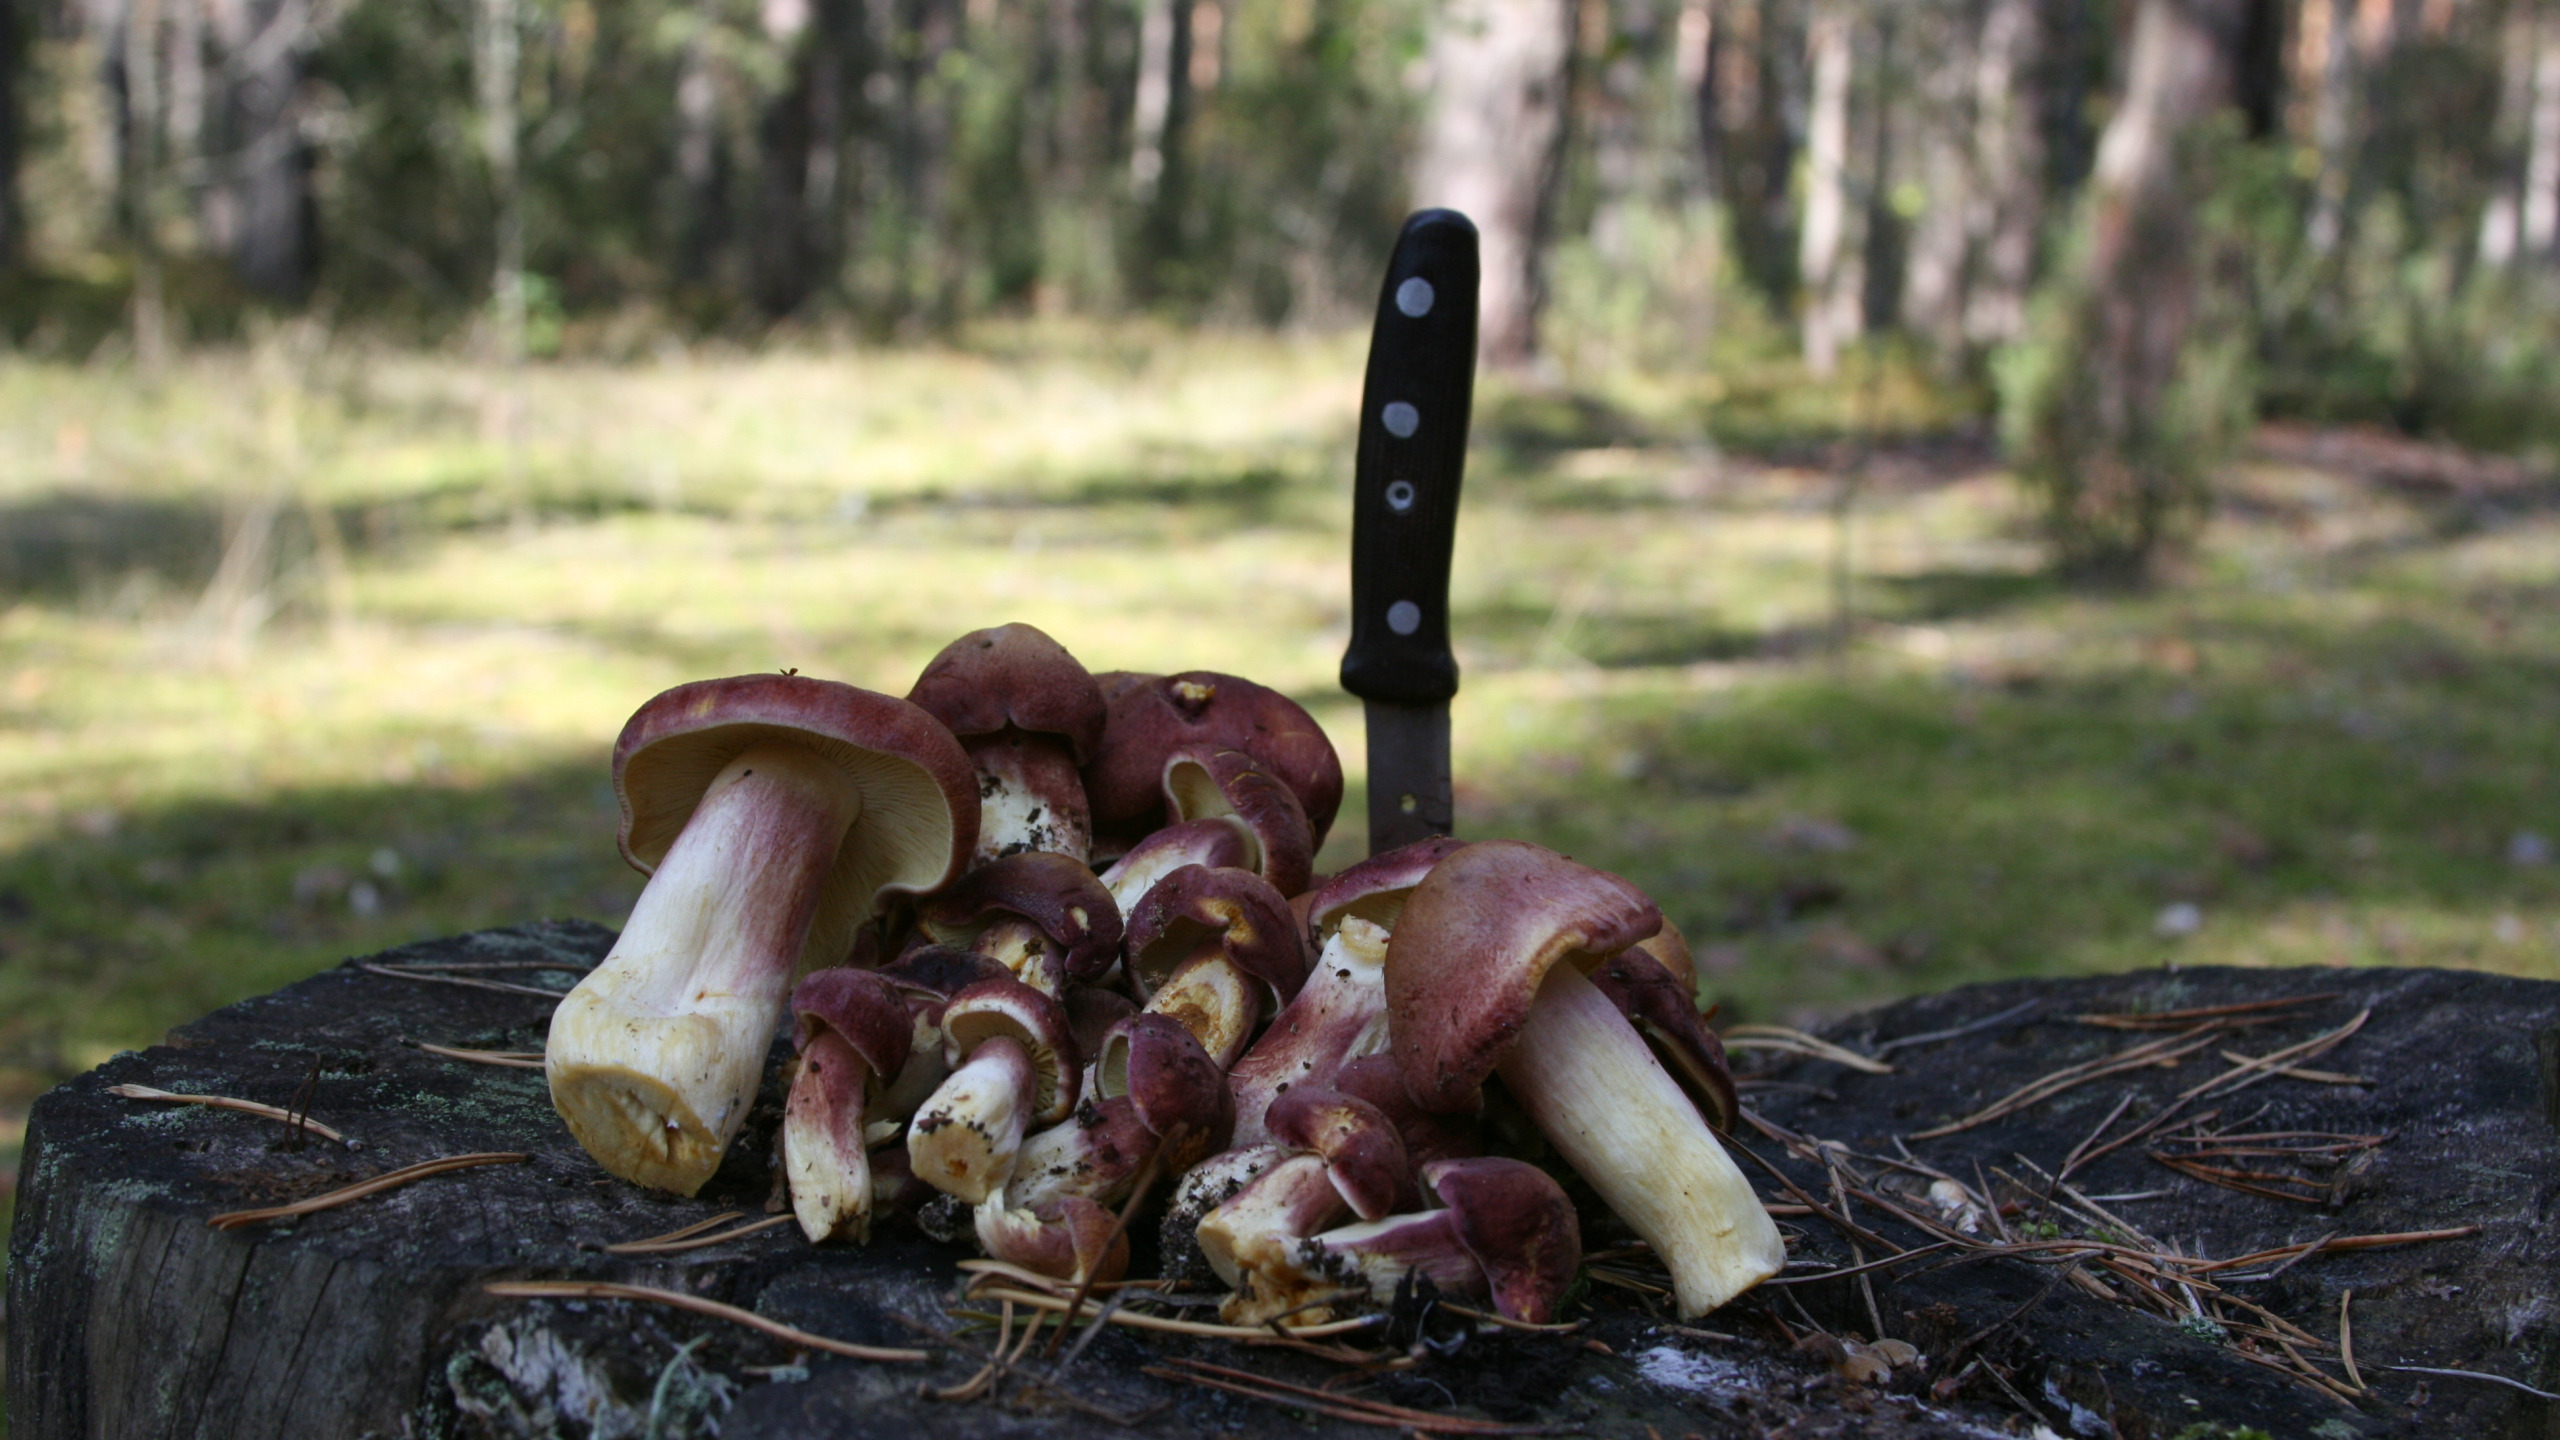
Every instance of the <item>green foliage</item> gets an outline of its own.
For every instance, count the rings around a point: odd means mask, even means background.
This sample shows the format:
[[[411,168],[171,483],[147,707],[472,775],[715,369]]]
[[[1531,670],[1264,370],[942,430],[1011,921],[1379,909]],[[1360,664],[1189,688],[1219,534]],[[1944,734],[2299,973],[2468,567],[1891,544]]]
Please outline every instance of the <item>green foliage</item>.
[[[2235,283],[2239,244],[2226,218],[2211,210],[2194,220],[2175,202],[2125,201],[2127,214],[2103,216],[2104,196],[2084,198],[2054,281],[2036,298],[2028,335],[1994,359],[2002,437],[2022,483],[2037,498],[2042,531],[2060,572],[2075,579],[2117,584],[2147,580],[2158,558],[2191,545],[2212,507],[2212,473],[2256,417],[2252,344]],[[2097,284],[2090,272],[2102,222],[2131,227],[2118,250],[2137,282]],[[2205,173],[2205,158],[2238,149],[2227,125],[2214,124],[2181,141],[2185,169]],[[2175,356],[2152,355],[2145,305],[2185,312]]]

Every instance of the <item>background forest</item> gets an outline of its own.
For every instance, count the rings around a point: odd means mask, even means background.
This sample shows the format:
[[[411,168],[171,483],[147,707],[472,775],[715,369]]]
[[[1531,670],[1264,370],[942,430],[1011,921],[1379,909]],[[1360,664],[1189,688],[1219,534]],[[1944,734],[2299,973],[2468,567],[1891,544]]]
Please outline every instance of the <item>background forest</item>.
[[[634,706],[680,680],[788,666],[898,693],[947,639],[1007,619],[1040,624],[1096,669],[1226,669],[1287,689],[1337,737],[1362,814],[1359,711],[1341,692],[1351,435],[1380,265],[1410,207],[1455,204],[1484,232],[1483,369],[1452,601],[1464,685],[1453,710],[1461,833],[1533,838],[1635,878],[1688,931],[1724,1018],[1786,1020],[1988,976],[2183,964],[2452,964],[2560,977],[2560,391],[2560,3],[2468,0],[0,0],[0,1224],[28,1105],[50,1084],[207,1010],[400,941],[557,914],[620,924],[639,882],[614,854],[608,747]]]

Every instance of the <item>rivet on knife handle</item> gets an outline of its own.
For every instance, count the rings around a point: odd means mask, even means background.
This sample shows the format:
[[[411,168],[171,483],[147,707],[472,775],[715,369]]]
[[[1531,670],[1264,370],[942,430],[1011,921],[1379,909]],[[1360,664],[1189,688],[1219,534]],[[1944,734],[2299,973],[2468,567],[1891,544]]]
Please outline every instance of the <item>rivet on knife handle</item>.
[[[1448,579],[1472,399],[1479,273],[1476,230],[1462,214],[1428,209],[1407,220],[1387,269],[1372,340],[1359,423],[1354,495],[1351,640],[1340,671],[1343,687],[1368,702],[1371,853],[1451,829],[1447,703],[1458,687],[1457,666],[1449,638]]]

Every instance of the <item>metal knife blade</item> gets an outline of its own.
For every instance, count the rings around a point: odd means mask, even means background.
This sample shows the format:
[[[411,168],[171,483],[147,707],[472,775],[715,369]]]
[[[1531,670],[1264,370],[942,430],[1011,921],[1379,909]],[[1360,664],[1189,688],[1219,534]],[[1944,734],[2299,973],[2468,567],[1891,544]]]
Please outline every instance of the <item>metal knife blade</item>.
[[[1354,477],[1350,642],[1341,666],[1341,685],[1366,703],[1371,854],[1452,830],[1448,702],[1458,688],[1458,670],[1448,635],[1448,580],[1472,402],[1479,271],[1477,231],[1466,216],[1435,208],[1408,217],[1386,268],[1365,376]]]

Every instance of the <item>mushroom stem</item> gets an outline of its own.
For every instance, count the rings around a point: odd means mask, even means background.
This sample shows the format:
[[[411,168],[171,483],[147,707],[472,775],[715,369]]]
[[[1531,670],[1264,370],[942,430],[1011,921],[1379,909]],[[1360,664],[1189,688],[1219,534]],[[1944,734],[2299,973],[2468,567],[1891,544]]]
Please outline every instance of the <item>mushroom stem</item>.
[[[1784,1242],[1756,1195],[1692,1103],[1613,1004],[1569,961],[1547,970],[1520,1035],[1497,1065],[1497,1073],[1549,1140],[1617,1215],[1654,1249],[1672,1273],[1678,1310],[1683,1318],[1702,1316],[1782,1269]]]
[[[1082,863],[1091,853],[1091,821],[1081,779],[1071,748],[1058,737],[1007,727],[991,735],[965,737],[963,743],[978,773],[981,802],[979,841],[971,862],[973,867],[1028,849],[1064,854]]]
[[[1027,1048],[1010,1036],[996,1035],[980,1043],[967,1062],[949,1076],[916,1115],[909,1129],[907,1148],[917,1178],[975,1206],[1011,1176],[1037,1099],[1039,1080]]]
[[[610,1172],[633,1181],[690,1195],[710,1178],[752,1103],[827,878],[863,801],[839,767],[795,745],[762,745],[743,752],[719,773],[644,889],[613,951],[555,1008],[545,1048],[552,1101],[581,1145]]]
[[[839,1237],[866,1242],[874,1195],[866,1139],[866,1094],[872,1083],[871,1069],[840,1034],[823,1029],[808,1042],[787,1100],[782,1139],[789,1196],[800,1227],[813,1243]]]

